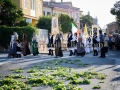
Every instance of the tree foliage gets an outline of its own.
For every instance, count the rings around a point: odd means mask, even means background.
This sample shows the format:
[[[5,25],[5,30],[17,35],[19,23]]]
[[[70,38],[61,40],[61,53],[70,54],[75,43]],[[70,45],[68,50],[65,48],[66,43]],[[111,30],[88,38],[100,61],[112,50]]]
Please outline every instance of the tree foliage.
[[[0,25],[14,26],[16,24],[14,23],[18,23],[22,18],[23,20],[23,14],[22,9],[18,9],[15,3],[11,0],[0,0]]]
[[[86,23],[88,27],[89,25],[91,27],[93,24],[93,19],[91,15],[90,17],[90,13],[87,15],[82,15],[82,18],[81,16],[80,21],[83,25],[83,27]]]
[[[74,20],[67,15],[63,14],[62,13],[59,17],[59,24],[61,28],[61,31],[64,33],[66,33],[70,31],[72,27],[71,28],[71,23],[74,23],[75,27],[76,25],[74,21]]]
[[[110,11],[111,14],[116,16],[117,23],[118,22],[120,22],[120,1],[117,1],[114,5],[113,9],[112,7]]]
[[[19,40],[22,41],[23,32],[24,34],[25,32],[28,37],[28,41],[31,42],[33,35],[34,32],[39,33],[36,31],[38,30],[33,27],[28,25],[29,26],[17,27],[12,27],[4,26],[0,26],[0,46],[4,47],[4,48],[8,49],[9,43],[10,45],[11,35],[13,35],[13,32],[17,32],[19,36]],[[3,38],[4,38],[4,39],[3,40]]]
[[[36,25],[37,28],[43,29],[47,29],[49,33],[50,31],[51,33],[51,22],[52,18],[49,16],[41,16],[38,21]]]
[[[71,23],[74,23],[75,25],[76,27],[76,25],[73,19],[68,16],[69,15],[61,14],[58,18],[59,26],[59,30],[63,32],[64,33],[66,33],[71,30]],[[51,31],[51,26],[52,18],[49,16],[44,16],[40,17],[36,25],[36,27],[37,27],[41,29],[47,29],[50,33]]]
[[[21,19],[19,22],[14,25],[15,26],[20,26],[21,27],[31,25],[30,23],[26,22],[26,20],[25,19]]]

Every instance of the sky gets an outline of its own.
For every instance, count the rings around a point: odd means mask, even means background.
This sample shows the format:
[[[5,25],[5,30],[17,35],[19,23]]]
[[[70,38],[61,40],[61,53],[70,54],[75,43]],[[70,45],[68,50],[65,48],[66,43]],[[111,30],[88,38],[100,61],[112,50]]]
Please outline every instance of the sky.
[[[80,8],[80,10],[82,10],[84,15],[86,15],[88,12],[89,11],[91,16],[94,18],[97,17],[98,19],[98,23],[102,29],[103,28],[107,25],[106,24],[113,22],[114,20],[115,22],[115,16],[110,13],[111,8],[112,8],[116,1],[119,1],[117,0],[63,0],[63,2],[67,2],[68,1],[72,2],[73,6],[76,7]],[[58,1],[59,2],[62,0],[54,0],[57,2]],[[46,0],[49,1],[51,0]]]

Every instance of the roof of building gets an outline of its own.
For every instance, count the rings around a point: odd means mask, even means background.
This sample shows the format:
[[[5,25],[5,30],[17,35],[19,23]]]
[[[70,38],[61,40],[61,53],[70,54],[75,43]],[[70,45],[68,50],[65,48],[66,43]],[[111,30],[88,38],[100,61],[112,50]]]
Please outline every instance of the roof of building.
[[[74,11],[77,11],[81,8],[78,8],[67,5],[54,2],[48,2],[44,1],[43,4],[45,7],[49,7],[52,8],[56,7],[60,8],[67,9]]]
[[[68,4],[72,6],[72,2],[54,2],[57,3],[65,5],[69,5]]]
[[[112,22],[107,25],[113,25],[118,23],[116,22]]]

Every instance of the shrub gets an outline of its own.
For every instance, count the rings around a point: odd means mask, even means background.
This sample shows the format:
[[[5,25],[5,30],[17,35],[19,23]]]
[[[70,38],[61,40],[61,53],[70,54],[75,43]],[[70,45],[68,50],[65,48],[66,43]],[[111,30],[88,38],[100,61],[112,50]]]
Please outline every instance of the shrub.
[[[18,27],[10,27],[4,26],[0,26],[0,46],[4,47],[4,48],[8,49],[9,43],[10,45],[11,35],[13,35],[13,32],[17,32],[19,36],[20,41],[22,41],[22,37],[23,33],[26,33],[28,37],[28,41],[30,42],[32,38],[33,34],[33,32],[37,32],[37,31],[34,27],[30,26]]]

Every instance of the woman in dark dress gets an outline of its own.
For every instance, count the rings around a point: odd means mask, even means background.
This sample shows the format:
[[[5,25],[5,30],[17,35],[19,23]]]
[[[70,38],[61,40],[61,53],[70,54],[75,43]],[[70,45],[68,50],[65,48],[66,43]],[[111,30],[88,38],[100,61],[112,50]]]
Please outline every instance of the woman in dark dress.
[[[28,43],[27,36],[24,32],[23,35],[23,39],[22,37],[23,43],[22,54],[25,56],[31,54],[30,51]]]
[[[55,40],[55,54],[57,58],[57,56],[62,57],[63,55],[63,53],[61,47],[61,41],[62,41],[59,34],[57,34]]]

